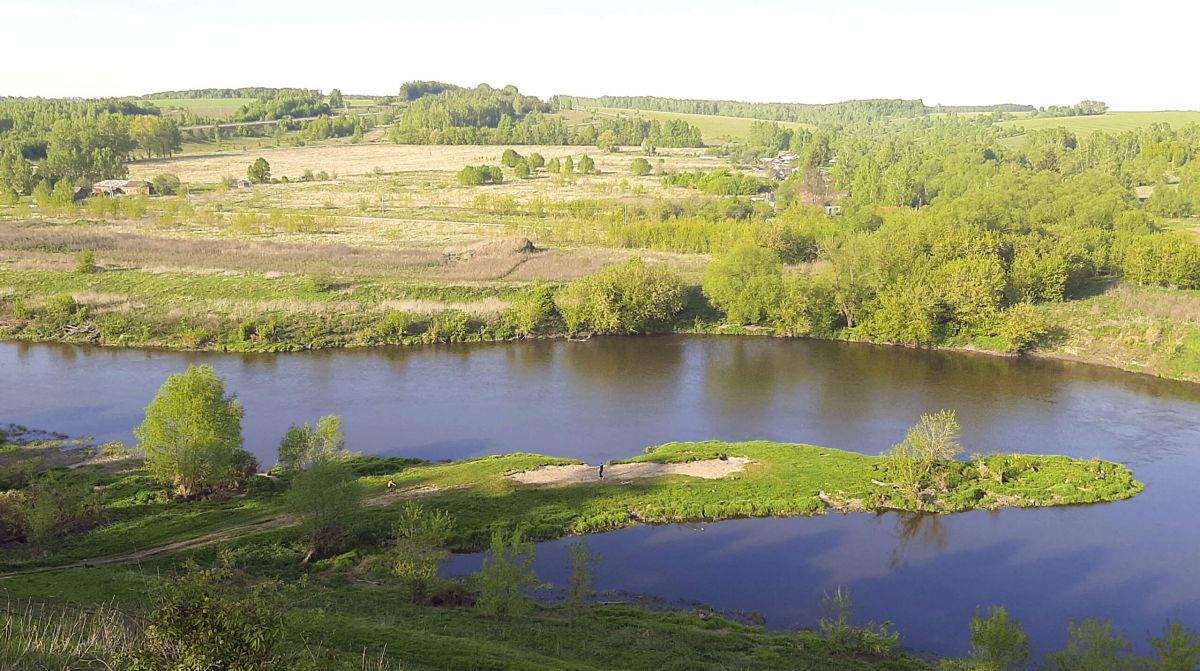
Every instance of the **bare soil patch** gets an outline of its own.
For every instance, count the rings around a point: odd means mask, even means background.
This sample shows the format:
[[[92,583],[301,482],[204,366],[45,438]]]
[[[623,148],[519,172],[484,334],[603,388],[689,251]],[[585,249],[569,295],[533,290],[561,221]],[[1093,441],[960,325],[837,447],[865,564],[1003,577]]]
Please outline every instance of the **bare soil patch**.
[[[707,479],[719,479],[743,470],[752,461],[743,457],[730,457],[726,459],[711,459],[680,463],[664,463],[641,462],[605,465],[603,479],[599,475],[599,468],[586,464],[551,466],[544,466],[536,470],[510,474],[508,478],[522,484],[537,485],[571,485],[589,483],[619,483],[677,475]]]

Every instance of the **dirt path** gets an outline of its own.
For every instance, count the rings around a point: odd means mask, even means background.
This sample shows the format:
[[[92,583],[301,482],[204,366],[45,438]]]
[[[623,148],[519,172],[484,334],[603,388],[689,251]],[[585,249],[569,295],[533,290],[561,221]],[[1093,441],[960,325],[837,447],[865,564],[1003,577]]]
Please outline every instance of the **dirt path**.
[[[238,538],[296,525],[297,521],[292,515],[281,515],[223,529],[199,536],[118,555],[113,555],[66,564],[38,567],[0,574],[0,580],[26,575],[44,573],[67,569],[136,563],[154,557],[204,547]],[[437,487],[424,486],[388,492],[364,498],[363,503],[364,507],[383,507],[403,499],[427,496],[440,492]]]
[[[570,485],[586,483],[607,482],[622,483],[671,475],[679,475],[707,479],[719,479],[731,474],[744,470],[745,465],[751,463],[749,459],[742,457],[730,457],[726,459],[713,459],[679,463],[661,463],[642,462],[605,465],[603,479],[601,480],[598,467],[582,464],[575,465],[545,466],[532,471],[510,474],[509,478],[523,484],[552,485]]]

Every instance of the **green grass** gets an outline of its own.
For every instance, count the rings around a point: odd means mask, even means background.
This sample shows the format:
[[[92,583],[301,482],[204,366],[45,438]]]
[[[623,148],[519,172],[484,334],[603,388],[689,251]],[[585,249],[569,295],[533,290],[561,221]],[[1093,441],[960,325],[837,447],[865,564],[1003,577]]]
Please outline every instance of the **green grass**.
[[[599,108],[595,111],[601,115],[614,116],[619,113],[631,116],[640,116],[646,119],[663,121],[671,119],[681,119],[698,128],[707,145],[718,145],[726,141],[745,141],[749,136],[753,125],[761,120],[746,118],[722,116],[611,108]],[[777,122],[783,126],[791,128],[813,128],[809,125],[793,122]]]
[[[1022,127],[1028,130],[1034,130],[1063,127],[1079,135],[1084,135],[1099,131],[1115,133],[1143,128],[1156,123],[1168,123],[1174,128],[1179,128],[1190,123],[1200,123],[1200,111],[1150,111],[1146,112],[1109,112],[1103,115],[1050,118],[1019,118],[1014,120],[1001,122],[1001,126]]]
[[[710,521],[734,518],[824,514],[821,492],[843,509],[888,509],[951,512],[1008,505],[1033,506],[1093,503],[1123,499],[1137,494],[1142,487],[1127,468],[1116,464],[1057,456],[1015,457],[991,456],[984,459],[992,472],[1006,472],[1004,480],[981,476],[974,464],[955,462],[947,466],[948,489],[939,495],[937,504],[924,506],[889,487],[881,487],[872,480],[889,481],[884,458],[809,445],[756,442],[670,443],[627,462],[677,462],[742,456],[751,460],[744,471],[713,480],[676,475],[621,484],[599,478],[594,484],[554,487],[520,485],[505,475],[546,465],[576,462],[537,455],[519,454],[408,468],[394,475],[369,477],[366,481],[379,490],[389,478],[401,487],[434,487],[442,492],[427,499],[431,505],[448,511],[458,519],[455,543],[461,549],[478,549],[498,526],[523,526],[532,538],[543,539],[615,529],[643,523]]]
[[[163,109],[183,109],[201,116],[217,118],[225,118],[230,116],[246,103],[252,102],[253,98],[194,98],[190,99],[155,99],[147,101]]]

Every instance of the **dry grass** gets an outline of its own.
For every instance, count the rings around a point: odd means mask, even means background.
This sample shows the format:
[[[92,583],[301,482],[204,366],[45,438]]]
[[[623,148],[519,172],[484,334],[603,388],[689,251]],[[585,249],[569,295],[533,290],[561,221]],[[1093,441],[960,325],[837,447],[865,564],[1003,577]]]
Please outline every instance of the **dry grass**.
[[[369,144],[271,148],[193,155],[136,162],[130,165],[130,179],[149,179],[166,172],[174,173],[186,182],[216,183],[226,176],[244,176],[248,165],[261,155],[271,164],[272,175],[297,178],[306,170],[335,172],[343,176],[372,174],[377,168],[385,172],[456,171],[469,164],[498,164],[506,146],[440,146],[375,143]],[[640,154],[631,149],[617,154],[607,154],[593,147],[512,145],[521,154],[541,153],[547,160],[587,154],[595,159],[598,168],[603,172],[627,174],[631,160]],[[671,169],[684,169],[688,167],[712,167],[713,161],[698,159],[699,149],[659,150]]]
[[[0,658],[5,669],[79,669],[108,667],[104,660],[110,660],[115,653],[131,648],[138,639],[140,628],[126,616],[111,608],[103,607],[93,610],[58,608],[30,602],[9,602],[4,611],[4,625],[0,630]]]

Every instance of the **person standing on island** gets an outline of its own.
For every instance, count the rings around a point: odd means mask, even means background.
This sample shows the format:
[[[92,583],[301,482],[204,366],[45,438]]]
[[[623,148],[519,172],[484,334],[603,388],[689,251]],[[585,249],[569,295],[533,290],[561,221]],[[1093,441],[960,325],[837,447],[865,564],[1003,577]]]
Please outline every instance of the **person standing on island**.
[[[599,465],[599,478],[603,479],[604,468],[604,464]]]

